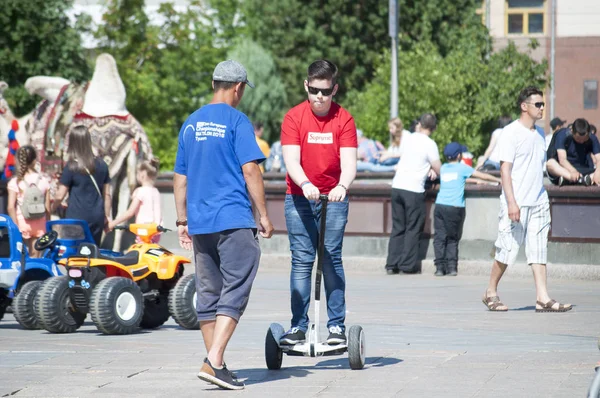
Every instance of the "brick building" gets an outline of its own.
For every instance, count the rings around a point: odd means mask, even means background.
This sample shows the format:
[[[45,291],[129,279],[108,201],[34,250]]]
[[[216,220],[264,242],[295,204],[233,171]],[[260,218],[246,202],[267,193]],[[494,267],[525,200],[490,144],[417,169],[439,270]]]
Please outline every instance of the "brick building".
[[[524,51],[528,51],[528,44],[532,38],[537,39],[540,45],[536,50],[531,51],[531,56],[537,60],[546,59],[551,61],[552,13],[555,9],[555,103],[554,115],[571,122],[578,117],[583,117],[600,128],[600,110],[598,106],[598,84],[600,77],[600,0],[483,0],[482,7],[478,12],[482,15],[483,23],[489,23],[490,33],[494,40],[494,49],[501,49],[511,40]],[[550,89],[546,89],[546,102],[545,123],[547,129],[551,118],[550,99]],[[485,14],[488,7],[489,2],[489,19]]]

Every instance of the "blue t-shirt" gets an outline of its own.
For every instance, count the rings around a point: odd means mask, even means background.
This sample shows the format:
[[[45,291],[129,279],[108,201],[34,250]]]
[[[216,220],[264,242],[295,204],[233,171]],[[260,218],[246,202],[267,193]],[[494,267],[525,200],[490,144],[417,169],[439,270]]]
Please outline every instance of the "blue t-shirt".
[[[244,164],[254,161],[263,162],[265,158],[256,141],[253,127],[246,115],[227,104],[208,104],[191,114],[180,129],[179,140],[174,172],[187,176],[187,205],[188,227],[190,234],[205,234],[219,232],[230,229],[249,228],[256,228],[242,168]]]
[[[474,170],[473,168],[462,163],[447,163],[442,165],[440,172],[440,179],[441,183],[435,204],[438,204],[457,207],[465,207],[464,191],[467,177],[468,178],[473,174]]]
[[[574,167],[579,167],[594,168],[594,163],[589,154],[596,154],[600,153],[600,144],[597,137],[591,133],[589,136],[589,140],[582,144],[577,143],[571,136],[571,132],[566,128],[554,133],[556,134],[555,141],[555,149],[557,150],[561,149],[566,151],[568,162]]]

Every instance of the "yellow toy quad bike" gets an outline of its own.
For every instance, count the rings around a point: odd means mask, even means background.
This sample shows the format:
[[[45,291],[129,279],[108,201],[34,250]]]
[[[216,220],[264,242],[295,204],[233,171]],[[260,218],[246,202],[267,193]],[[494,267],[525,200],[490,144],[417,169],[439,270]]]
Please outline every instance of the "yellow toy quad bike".
[[[56,333],[72,333],[80,327],[87,313],[91,314],[92,319],[99,331],[105,334],[132,334],[139,328],[157,328],[166,322],[171,315],[180,326],[189,329],[200,329],[195,306],[197,300],[194,274],[184,276],[184,265],[191,262],[187,257],[175,255],[160,245],[151,242],[154,235],[170,230],[154,224],[132,224],[128,226],[117,226],[116,229],[128,229],[139,237],[142,243],[135,243],[120,257],[102,255],[96,245],[91,243],[81,243],[76,254],[58,262],[65,266],[68,275],[47,280],[40,289],[36,302],[36,314],[45,330]]]

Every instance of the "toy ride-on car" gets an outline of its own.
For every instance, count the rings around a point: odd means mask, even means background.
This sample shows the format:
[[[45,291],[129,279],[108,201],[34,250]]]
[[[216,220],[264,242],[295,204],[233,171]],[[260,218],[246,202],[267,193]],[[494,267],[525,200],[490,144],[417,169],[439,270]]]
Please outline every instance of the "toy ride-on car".
[[[35,315],[34,302],[37,292],[43,281],[51,277],[62,275],[61,271],[57,265],[58,260],[62,257],[76,253],[79,244],[83,242],[94,242],[87,221],[71,219],[54,220],[46,222],[46,228],[48,232],[37,240],[34,246],[41,254],[41,258],[32,258],[23,244],[22,236],[16,224],[11,220],[9,216],[0,214],[0,319],[2,319],[7,306],[12,304],[13,314],[18,323],[25,329],[37,329],[41,327]],[[114,253],[109,250],[105,253]]]
[[[36,329],[40,327],[33,310],[33,304],[36,293],[43,280],[61,275],[54,258],[31,258],[23,242],[22,236],[17,226],[8,215],[0,214],[0,319],[2,319],[8,305],[12,306],[14,315],[19,324],[26,329]]]
[[[35,303],[36,313],[43,327],[50,332],[59,333],[73,332],[80,327],[87,313],[91,314],[92,319],[99,331],[105,334],[131,334],[139,328],[155,328],[161,326],[171,315],[182,328],[199,329],[195,305],[195,280],[192,275],[183,276],[184,265],[191,262],[188,258],[176,255],[159,245],[151,242],[154,235],[169,230],[155,224],[132,224],[128,227],[120,226],[115,228],[128,229],[139,237],[142,242],[133,244],[122,256],[116,257],[103,255],[94,244],[82,243],[76,254],[60,261],[67,271],[67,276],[48,279],[40,289]]]

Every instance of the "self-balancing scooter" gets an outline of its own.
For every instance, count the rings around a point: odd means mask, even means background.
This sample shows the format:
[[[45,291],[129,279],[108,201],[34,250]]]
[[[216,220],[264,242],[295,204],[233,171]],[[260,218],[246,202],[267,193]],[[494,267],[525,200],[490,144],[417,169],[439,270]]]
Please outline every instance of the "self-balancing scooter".
[[[319,335],[320,295],[322,275],[322,266],[324,250],[324,239],[328,199],[328,195],[320,195],[322,207],[317,255],[317,265],[315,282],[314,301],[315,316],[314,322],[309,325],[306,342],[293,345],[280,344],[280,340],[286,331],[279,323],[272,323],[267,332],[265,343],[265,358],[268,369],[275,370],[281,369],[283,353],[292,356],[307,356],[314,357],[340,355],[348,351],[350,369],[363,369],[365,362],[365,336],[362,327],[357,325],[351,326],[349,330],[346,343],[331,345],[320,341]]]

